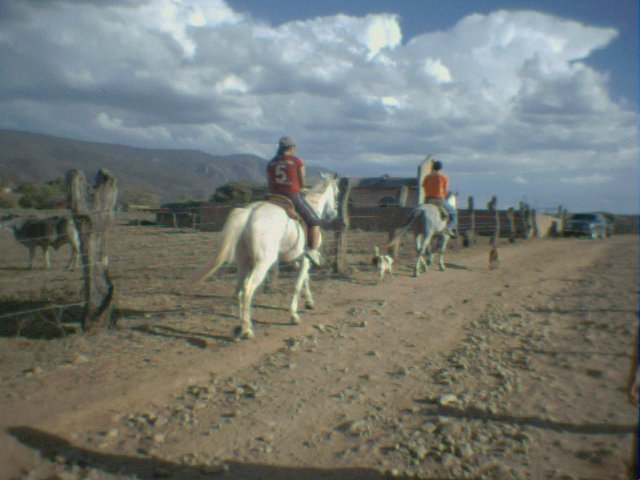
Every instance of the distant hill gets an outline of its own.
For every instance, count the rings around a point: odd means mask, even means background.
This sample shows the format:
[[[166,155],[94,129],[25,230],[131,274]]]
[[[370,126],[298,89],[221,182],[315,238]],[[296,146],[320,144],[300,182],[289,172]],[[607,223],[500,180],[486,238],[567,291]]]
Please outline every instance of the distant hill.
[[[117,178],[120,191],[136,188],[148,189],[156,194],[162,202],[176,200],[184,196],[199,198],[209,197],[217,187],[231,181],[246,181],[252,183],[264,183],[267,159],[247,154],[236,154],[224,156],[211,155],[197,150],[170,150],[137,148],[121,145],[81,141],[33,133],[0,129],[0,175],[14,182],[27,181],[42,182],[65,176],[70,169],[81,169],[91,184],[99,168],[106,168]],[[309,174],[314,175],[314,169],[310,169]]]

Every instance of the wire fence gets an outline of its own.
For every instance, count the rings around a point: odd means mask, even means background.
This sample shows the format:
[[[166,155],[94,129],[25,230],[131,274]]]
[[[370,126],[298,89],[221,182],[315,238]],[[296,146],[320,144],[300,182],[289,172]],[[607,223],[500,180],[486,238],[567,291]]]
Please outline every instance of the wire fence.
[[[167,227],[143,216],[150,216],[150,212],[122,212],[115,215],[114,224],[106,233],[110,276],[116,281],[126,282],[125,293],[134,294],[171,293],[154,286],[145,289],[143,280],[149,280],[156,275],[173,276],[175,281],[182,281],[212,255],[217,244],[219,233],[209,229],[219,230],[222,225],[220,221],[198,222],[189,227]],[[26,270],[26,256],[23,248],[8,235],[0,235],[0,244],[4,247],[0,256],[0,288],[5,294],[5,302],[0,297],[0,320],[38,316],[59,326],[64,310],[83,306],[83,267],[67,272],[60,269],[60,260],[50,269]],[[372,243],[368,245],[355,235],[356,228],[346,238],[347,254],[368,254],[372,252],[374,243],[384,244],[388,239],[389,229],[367,231]],[[484,219],[475,221],[475,232],[479,235],[491,235],[495,230],[495,220]],[[350,215],[351,220],[355,223],[366,223],[379,219],[386,214],[384,208],[372,215]],[[333,253],[334,241],[330,231],[324,230],[325,255]],[[191,209],[177,210],[171,214],[194,214]],[[501,231],[509,232],[508,223],[501,221]],[[47,240],[49,235],[29,239],[37,241]],[[54,260],[64,257],[61,252],[53,253]],[[468,222],[461,222],[464,228],[468,228]],[[231,208],[225,207],[227,213]]]

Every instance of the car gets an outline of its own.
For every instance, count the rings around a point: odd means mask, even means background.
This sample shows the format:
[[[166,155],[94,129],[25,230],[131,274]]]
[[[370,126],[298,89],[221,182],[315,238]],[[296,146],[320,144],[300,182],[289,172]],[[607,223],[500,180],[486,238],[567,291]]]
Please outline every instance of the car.
[[[565,221],[564,228],[564,236],[574,236],[578,237],[585,236],[593,239],[597,238],[602,239],[606,237],[610,237],[612,233],[612,225],[605,216],[599,213],[577,213],[572,215],[569,219]]]

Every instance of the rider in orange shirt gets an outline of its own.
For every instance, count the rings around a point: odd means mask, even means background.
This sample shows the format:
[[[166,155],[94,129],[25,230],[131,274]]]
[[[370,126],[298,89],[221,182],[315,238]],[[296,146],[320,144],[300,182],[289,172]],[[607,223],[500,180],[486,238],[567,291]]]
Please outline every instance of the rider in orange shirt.
[[[435,200],[438,204],[442,205],[450,216],[447,234],[453,238],[457,237],[456,228],[457,230],[457,214],[456,209],[451,206],[446,200],[448,192],[448,177],[441,172],[442,168],[442,162],[436,160],[433,164],[432,173],[426,176],[422,182],[422,186],[425,200]]]
[[[320,220],[314,211],[300,194],[305,182],[305,169],[303,161],[295,155],[296,145],[293,139],[289,137],[282,137],[279,141],[278,149],[276,155],[267,165],[267,174],[270,193],[286,196],[292,201],[296,209],[307,225],[307,249],[305,253],[312,263],[319,265],[321,261],[318,249],[319,237],[319,226]]]

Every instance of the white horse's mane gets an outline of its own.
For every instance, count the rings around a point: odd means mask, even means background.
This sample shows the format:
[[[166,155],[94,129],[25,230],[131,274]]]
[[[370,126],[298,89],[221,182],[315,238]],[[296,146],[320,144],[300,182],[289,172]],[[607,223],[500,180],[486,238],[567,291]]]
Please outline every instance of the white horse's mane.
[[[308,200],[315,200],[325,194],[330,184],[332,179],[322,176],[316,183],[305,192],[305,195]]]

